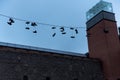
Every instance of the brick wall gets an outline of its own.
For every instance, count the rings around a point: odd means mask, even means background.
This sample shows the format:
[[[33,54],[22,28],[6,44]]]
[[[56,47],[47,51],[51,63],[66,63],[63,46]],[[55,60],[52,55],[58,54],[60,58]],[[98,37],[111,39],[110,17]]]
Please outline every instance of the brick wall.
[[[72,56],[59,54],[46,52],[36,51],[20,49],[13,48],[7,47],[0,47],[0,80],[104,80],[103,77],[101,65],[99,61],[97,60],[91,59],[84,57],[76,56]]]

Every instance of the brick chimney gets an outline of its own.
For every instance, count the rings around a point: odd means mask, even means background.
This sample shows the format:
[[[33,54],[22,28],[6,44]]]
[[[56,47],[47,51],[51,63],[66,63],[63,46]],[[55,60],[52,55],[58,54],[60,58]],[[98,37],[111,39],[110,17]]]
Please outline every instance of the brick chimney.
[[[113,12],[112,8],[112,4],[104,1],[101,1],[98,3],[92,8],[87,12],[87,20],[88,20],[86,24],[87,26],[87,35],[89,50],[89,57],[91,58],[95,58],[101,60],[103,66],[103,70],[105,78],[105,80],[120,80],[120,44],[118,35],[116,22],[115,19],[115,14]]]

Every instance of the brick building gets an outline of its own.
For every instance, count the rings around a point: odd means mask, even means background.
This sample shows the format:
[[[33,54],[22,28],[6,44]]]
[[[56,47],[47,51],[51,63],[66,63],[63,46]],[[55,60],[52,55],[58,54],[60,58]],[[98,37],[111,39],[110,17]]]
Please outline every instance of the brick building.
[[[103,75],[102,68],[101,64],[99,60],[87,58],[85,55],[80,55],[73,53],[57,51],[44,49],[34,47],[19,45],[7,43],[0,43],[0,80],[103,80],[104,76]]]
[[[87,12],[88,20],[86,24],[87,24],[88,43],[89,49],[89,56],[90,58],[94,58],[98,59],[102,62],[104,75],[106,80],[120,80],[120,42],[117,30],[117,27],[115,18],[115,14],[113,13],[112,4],[104,1],[101,1],[98,3],[92,8]]]
[[[120,46],[119,39],[117,31],[117,27],[114,14],[112,11],[111,3],[106,2],[101,0],[101,1],[92,8],[87,12],[87,18],[88,20],[86,24],[87,24],[87,32],[89,51],[89,56],[68,52],[59,51],[34,47],[21,45],[6,43],[1,42],[0,45],[0,80],[120,80],[120,53]]]

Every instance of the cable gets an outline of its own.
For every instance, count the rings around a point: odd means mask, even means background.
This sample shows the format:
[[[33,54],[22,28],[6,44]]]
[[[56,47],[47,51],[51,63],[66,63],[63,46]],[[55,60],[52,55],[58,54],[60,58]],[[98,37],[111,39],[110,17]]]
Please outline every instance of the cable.
[[[73,30],[74,35],[71,35],[70,38],[75,38],[78,33],[79,33],[78,28],[80,28],[87,29],[84,27],[77,27],[67,26],[63,26],[51,24],[44,23],[36,22],[28,20],[21,19],[14,17],[9,16],[2,14],[0,14],[0,16],[5,17],[10,19],[7,21],[8,26],[9,25],[12,26],[15,22],[15,20],[26,22],[24,23],[26,24],[30,27],[25,27],[26,30],[30,30],[31,29],[30,26],[34,27],[35,29],[35,30],[32,30],[32,33],[38,33],[38,31],[36,29],[36,25],[37,27],[39,23],[39,25],[44,25],[52,27],[50,28],[55,31],[58,26],[59,28],[60,34],[64,35],[68,34],[67,33],[65,28],[69,28],[72,32]],[[53,37],[57,36],[55,35],[59,33],[55,32],[52,34],[52,38]],[[58,29],[57,28],[57,30],[58,30]]]
[[[28,20],[21,19],[14,17],[9,16],[2,14],[0,14],[0,16],[6,17],[7,18],[11,18],[15,20],[27,22],[32,22],[33,24],[33,22],[38,24],[43,25],[51,26],[58,27],[71,28],[81,28],[85,29],[85,27],[74,27],[70,26],[72,27],[68,26],[64,26],[51,24],[44,23],[36,22]]]

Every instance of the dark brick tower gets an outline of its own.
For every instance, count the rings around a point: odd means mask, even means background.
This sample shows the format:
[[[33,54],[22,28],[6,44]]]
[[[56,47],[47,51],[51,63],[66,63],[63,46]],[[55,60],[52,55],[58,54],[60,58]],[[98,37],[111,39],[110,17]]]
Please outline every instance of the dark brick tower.
[[[98,3],[91,9],[87,12],[87,20],[88,20],[86,24],[87,24],[87,35],[88,39],[89,53],[89,57],[92,58],[96,58],[102,61],[103,66],[103,70],[105,78],[107,78],[104,80],[120,80],[120,46],[119,39],[118,35],[116,22],[115,20],[115,16],[112,10],[112,4],[104,1],[101,1]]]

